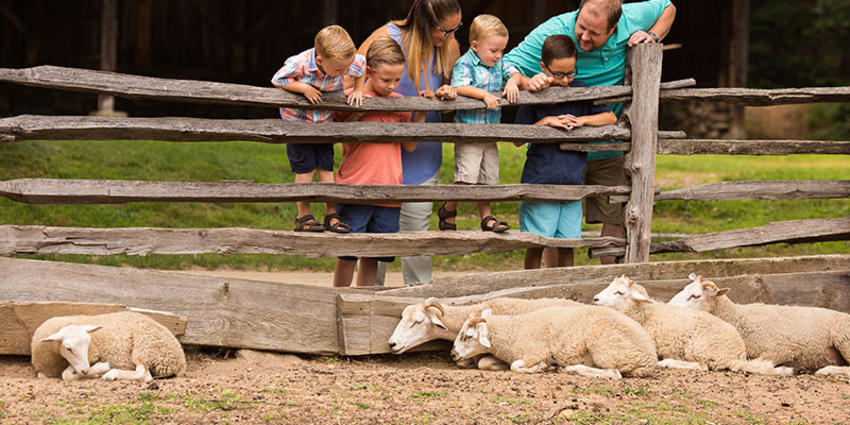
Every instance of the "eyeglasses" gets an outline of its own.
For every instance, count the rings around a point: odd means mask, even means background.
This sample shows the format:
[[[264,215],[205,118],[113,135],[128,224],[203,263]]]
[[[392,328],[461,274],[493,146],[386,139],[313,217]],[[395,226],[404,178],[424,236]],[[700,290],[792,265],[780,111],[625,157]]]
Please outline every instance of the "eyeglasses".
[[[434,27],[441,32],[444,36],[444,38],[448,38],[448,36],[458,31],[463,26],[463,22],[459,22],[459,23],[455,28],[448,30],[444,30],[437,25],[433,24]]]
[[[557,79],[561,79],[567,77],[572,78],[576,75],[577,71],[577,67],[574,67],[573,71],[567,72],[555,72],[550,69],[549,66],[544,63],[544,67],[552,74],[553,78]]]

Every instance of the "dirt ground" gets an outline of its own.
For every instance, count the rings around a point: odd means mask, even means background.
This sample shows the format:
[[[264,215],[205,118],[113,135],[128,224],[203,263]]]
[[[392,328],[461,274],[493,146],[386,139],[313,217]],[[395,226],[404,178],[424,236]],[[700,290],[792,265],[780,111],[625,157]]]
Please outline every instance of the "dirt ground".
[[[444,354],[429,353],[365,358],[305,357],[252,352],[236,357],[189,348],[189,367],[185,376],[146,384],[132,381],[106,382],[95,380],[64,382],[57,379],[36,379],[27,357],[0,357],[0,424],[48,423],[53,424],[255,424],[370,424],[374,423],[427,424],[558,423],[577,424],[845,424],[850,422],[850,380],[807,375],[786,377],[735,374],[723,372],[659,371],[655,377],[612,381],[552,373],[530,375],[457,369]]]

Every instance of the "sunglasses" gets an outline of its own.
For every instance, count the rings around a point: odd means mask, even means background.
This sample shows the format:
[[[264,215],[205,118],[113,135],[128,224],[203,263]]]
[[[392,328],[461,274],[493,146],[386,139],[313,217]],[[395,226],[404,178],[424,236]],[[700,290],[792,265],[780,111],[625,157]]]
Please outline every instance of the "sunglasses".
[[[556,72],[552,71],[544,62],[544,67],[552,74],[553,78],[557,79],[561,79],[567,77],[572,78],[576,75],[577,71],[577,67],[575,67],[572,71],[568,72]]]
[[[461,21],[455,28],[448,30],[444,30],[437,25],[433,24],[434,27],[441,32],[444,36],[444,38],[448,38],[448,36],[458,31],[464,25]]]

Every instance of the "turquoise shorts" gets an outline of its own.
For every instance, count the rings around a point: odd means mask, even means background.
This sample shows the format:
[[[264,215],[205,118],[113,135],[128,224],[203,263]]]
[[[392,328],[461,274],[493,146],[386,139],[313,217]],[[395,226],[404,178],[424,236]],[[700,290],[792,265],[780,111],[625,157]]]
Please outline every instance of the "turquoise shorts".
[[[581,238],[582,202],[578,201],[556,202],[524,201],[520,203],[519,215],[520,231],[529,232],[545,237],[564,238]]]

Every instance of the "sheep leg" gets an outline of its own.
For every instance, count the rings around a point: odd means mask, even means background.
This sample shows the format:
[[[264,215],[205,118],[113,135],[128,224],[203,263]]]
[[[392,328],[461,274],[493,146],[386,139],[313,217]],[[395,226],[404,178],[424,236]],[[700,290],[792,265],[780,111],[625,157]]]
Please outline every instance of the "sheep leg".
[[[102,376],[102,380],[115,380],[119,379],[142,380],[145,382],[149,382],[153,380],[149,370],[143,364],[137,364],[134,371],[115,369],[110,370]]]
[[[850,377],[850,367],[846,366],[840,366],[830,365],[820,369],[815,372],[816,375],[842,375],[846,377]]]
[[[499,371],[508,369],[508,365],[504,362],[495,357],[489,355],[485,355],[478,359],[477,366],[479,370]]]
[[[690,362],[681,360],[673,359],[664,359],[657,362],[655,366],[659,368],[674,369],[680,369],[701,370],[705,371],[709,369],[707,367],[696,362]]]
[[[84,376],[79,374],[78,374],[74,371],[73,367],[69,365],[62,373],[61,376],[63,381],[68,381],[80,379]]]
[[[600,369],[578,364],[579,365],[574,365],[564,366],[559,369],[559,372],[568,373],[574,373],[581,376],[601,378],[618,379],[622,379],[622,375],[617,369]]]
[[[107,362],[99,362],[94,364],[90,367],[88,376],[93,377],[100,376],[111,370],[111,365]]]
[[[525,360],[519,359],[510,364],[510,371],[517,373],[535,373],[544,371],[549,368],[549,364],[547,361],[543,361],[528,367],[525,366]]]

